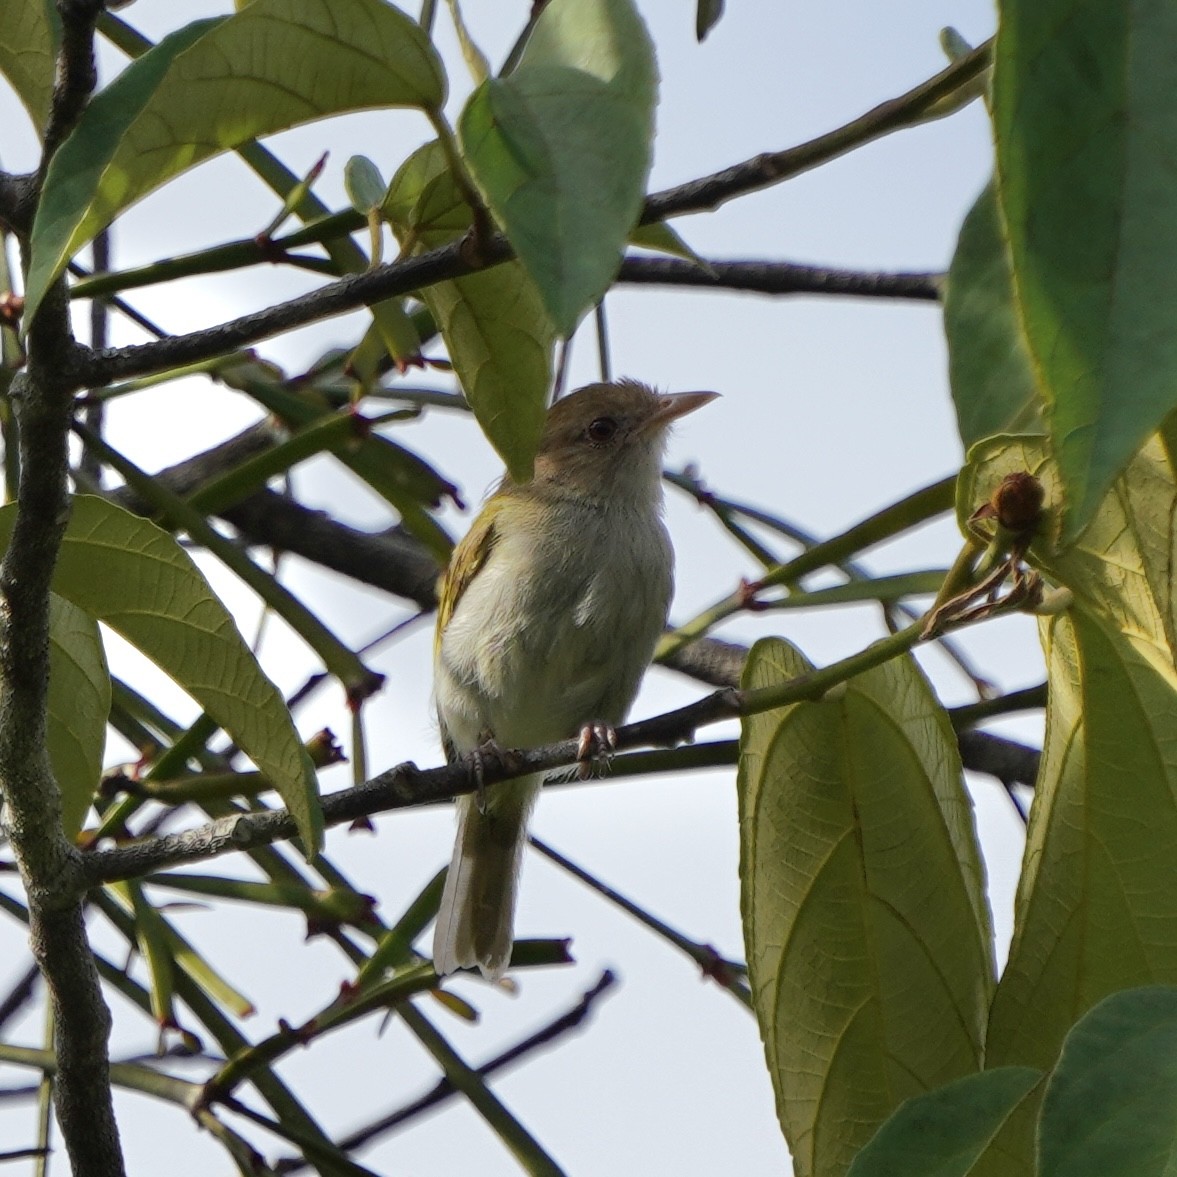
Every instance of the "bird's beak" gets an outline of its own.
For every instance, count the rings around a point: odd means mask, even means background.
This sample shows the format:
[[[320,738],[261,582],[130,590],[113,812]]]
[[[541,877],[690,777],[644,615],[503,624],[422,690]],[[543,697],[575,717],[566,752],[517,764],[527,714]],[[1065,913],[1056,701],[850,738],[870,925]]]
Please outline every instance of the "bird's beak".
[[[718,398],[720,394],[712,391],[693,391],[659,395],[657,407],[651,416],[642,426],[642,430],[665,427],[686,414],[692,412]]]

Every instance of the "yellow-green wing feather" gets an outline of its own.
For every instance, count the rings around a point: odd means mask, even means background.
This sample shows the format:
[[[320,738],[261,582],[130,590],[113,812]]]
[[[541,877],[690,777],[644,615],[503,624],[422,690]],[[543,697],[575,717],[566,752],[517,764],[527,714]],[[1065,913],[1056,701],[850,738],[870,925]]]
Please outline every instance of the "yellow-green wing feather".
[[[502,506],[495,497],[484,505],[469,531],[455,548],[439,583],[434,647],[435,657],[440,647],[441,638],[462,596],[486,561],[497,539],[496,520]]]
[[[485,563],[496,542],[497,536],[495,523],[500,509],[500,501],[492,497],[484,506],[469,531],[452,552],[450,560],[440,579],[438,587],[438,602],[434,644],[435,660],[439,654],[442,636],[463,594]],[[457,753],[449,736],[444,719],[439,710],[438,718],[441,736],[447,761],[451,762],[457,758]]]

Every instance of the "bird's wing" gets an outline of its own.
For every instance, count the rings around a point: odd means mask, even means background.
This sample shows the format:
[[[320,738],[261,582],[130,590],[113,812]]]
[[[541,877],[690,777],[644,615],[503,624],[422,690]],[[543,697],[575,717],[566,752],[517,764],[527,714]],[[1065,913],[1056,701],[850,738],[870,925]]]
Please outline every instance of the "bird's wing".
[[[438,590],[438,605],[435,632],[435,654],[440,645],[441,638],[461,598],[487,560],[497,541],[496,521],[499,510],[496,503],[490,501],[480,513],[470,530],[455,548],[441,579]]]

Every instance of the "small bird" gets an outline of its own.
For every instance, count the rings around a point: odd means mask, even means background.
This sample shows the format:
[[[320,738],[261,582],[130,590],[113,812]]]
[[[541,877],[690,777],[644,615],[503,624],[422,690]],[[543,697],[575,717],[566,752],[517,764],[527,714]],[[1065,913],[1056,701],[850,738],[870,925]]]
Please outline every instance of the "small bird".
[[[662,395],[636,381],[587,385],[555,403],[548,413],[531,482],[517,483],[506,474],[454,552],[440,586],[434,660],[436,705],[447,758],[453,760],[493,741],[498,747],[530,747],[580,735],[584,758],[606,752],[631,705],[666,620],[673,584],[673,552],[662,518],[661,462],[670,424],[717,397],[712,391]],[[510,963],[517,882],[529,815],[544,779],[540,774],[492,785],[457,801],[458,829],[435,928],[434,963],[439,976],[476,964],[486,978],[497,981]]]

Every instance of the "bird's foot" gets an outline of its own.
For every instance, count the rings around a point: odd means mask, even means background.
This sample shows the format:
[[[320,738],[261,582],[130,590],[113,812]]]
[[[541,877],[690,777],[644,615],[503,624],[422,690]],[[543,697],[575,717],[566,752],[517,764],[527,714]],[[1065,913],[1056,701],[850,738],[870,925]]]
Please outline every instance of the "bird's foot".
[[[471,774],[475,782],[475,794],[476,804],[479,814],[485,815],[487,811],[486,799],[485,770],[486,761],[489,757],[501,755],[502,750],[490,733],[484,732],[478,745],[469,754],[469,765]]]
[[[584,724],[580,730],[577,750],[578,774],[581,780],[589,779],[594,767],[607,766],[617,746],[617,736],[615,728],[610,724],[597,720]]]

